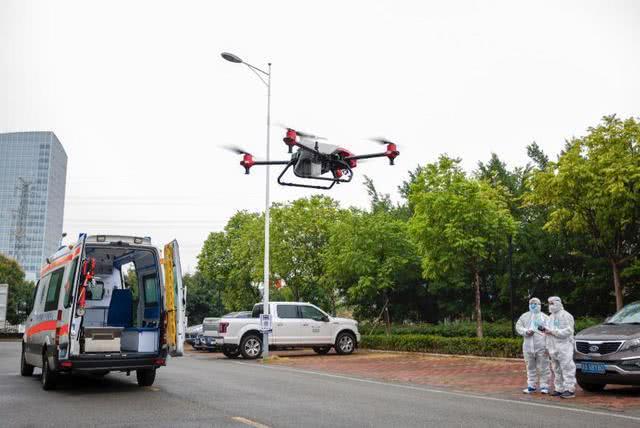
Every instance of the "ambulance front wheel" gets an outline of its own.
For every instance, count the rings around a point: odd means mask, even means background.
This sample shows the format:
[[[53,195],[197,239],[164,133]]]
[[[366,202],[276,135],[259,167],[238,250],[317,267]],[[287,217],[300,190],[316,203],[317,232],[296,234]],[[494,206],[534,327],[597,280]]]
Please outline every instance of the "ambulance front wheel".
[[[156,374],[156,369],[154,368],[152,369],[140,369],[136,370],[136,374],[138,385],[141,387],[147,386],[151,386],[154,382]]]

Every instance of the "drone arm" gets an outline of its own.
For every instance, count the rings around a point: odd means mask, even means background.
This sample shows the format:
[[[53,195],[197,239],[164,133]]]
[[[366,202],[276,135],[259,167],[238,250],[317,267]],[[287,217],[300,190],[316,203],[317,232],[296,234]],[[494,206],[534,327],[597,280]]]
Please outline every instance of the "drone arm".
[[[286,165],[291,161],[268,161],[270,162],[264,161],[255,161],[254,165]]]
[[[389,159],[390,165],[394,165],[394,159],[401,153],[397,149],[395,144],[391,143],[387,145],[387,151],[379,153],[369,154],[350,156],[344,158],[345,161],[364,159],[374,158],[379,157],[386,157]]]
[[[345,161],[354,160],[370,159],[372,158],[383,157],[387,156],[387,152],[383,152],[381,153],[368,154],[349,156],[344,158]]]

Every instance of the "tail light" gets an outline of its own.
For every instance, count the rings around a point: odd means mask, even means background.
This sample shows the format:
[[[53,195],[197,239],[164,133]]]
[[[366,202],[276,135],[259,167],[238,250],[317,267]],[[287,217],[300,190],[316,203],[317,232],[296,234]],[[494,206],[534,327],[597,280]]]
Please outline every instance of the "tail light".
[[[62,368],[71,368],[73,364],[72,361],[63,361],[59,363]]]
[[[58,346],[59,344],[59,338],[61,333],[62,323],[62,315],[63,311],[62,310],[58,310],[57,315],[56,325],[55,334],[55,345]]]
[[[220,322],[218,328],[218,333],[227,333],[228,328],[229,324],[228,322]]]
[[[163,358],[156,358],[153,360],[153,364],[157,366],[165,366],[166,364],[166,360]]]

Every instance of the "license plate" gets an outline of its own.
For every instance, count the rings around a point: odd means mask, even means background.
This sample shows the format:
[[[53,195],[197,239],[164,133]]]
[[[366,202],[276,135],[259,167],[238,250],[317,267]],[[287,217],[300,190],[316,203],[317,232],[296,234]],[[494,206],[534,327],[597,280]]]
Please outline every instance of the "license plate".
[[[604,363],[586,362],[582,362],[581,365],[581,370],[583,373],[596,374],[605,374],[606,372],[606,367]]]

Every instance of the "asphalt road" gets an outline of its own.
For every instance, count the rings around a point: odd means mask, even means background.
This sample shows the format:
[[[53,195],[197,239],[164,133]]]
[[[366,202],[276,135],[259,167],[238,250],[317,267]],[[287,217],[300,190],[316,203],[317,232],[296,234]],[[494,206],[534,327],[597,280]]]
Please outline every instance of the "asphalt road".
[[[392,427],[515,427],[600,427],[605,426],[640,427],[640,415],[620,414],[479,396],[406,384],[394,384],[306,371],[260,363],[214,359],[208,354],[192,354],[169,361],[168,366],[160,369],[153,387],[138,388],[134,375],[112,373],[103,378],[75,376],[64,379],[57,390],[48,392],[41,390],[38,368],[33,377],[25,378],[18,375],[20,342],[0,342],[0,427],[23,426],[162,426],[305,427]]]

